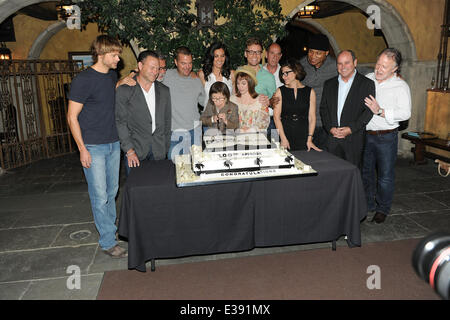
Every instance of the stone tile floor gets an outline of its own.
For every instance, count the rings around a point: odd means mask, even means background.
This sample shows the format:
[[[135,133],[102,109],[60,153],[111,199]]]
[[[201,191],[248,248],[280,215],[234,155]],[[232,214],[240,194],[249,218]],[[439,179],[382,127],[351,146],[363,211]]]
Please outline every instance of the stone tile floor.
[[[114,260],[105,255],[97,245],[98,237],[92,217],[86,183],[76,154],[48,160],[42,160],[21,168],[11,170],[0,176],[0,300],[43,299],[95,299],[105,271],[127,269],[127,259]],[[410,165],[409,159],[399,158],[396,169],[396,186],[392,214],[384,224],[378,225],[368,222],[372,214],[360,224],[363,243],[423,237],[438,230],[450,232],[450,178],[440,177],[433,162],[419,166]],[[156,260],[158,265],[217,259],[240,256],[264,254],[327,247],[329,243],[267,248],[259,248],[245,252]],[[69,277],[75,273],[67,269],[71,266],[78,266],[81,274],[80,289],[69,289],[71,282]],[[347,244],[342,237],[337,244],[343,246]],[[121,196],[119,189],[117,206],[119,209]],[[124,186],[124,178],[122,174],[120,186]],[[120,242],[126,248],[127,242]]]

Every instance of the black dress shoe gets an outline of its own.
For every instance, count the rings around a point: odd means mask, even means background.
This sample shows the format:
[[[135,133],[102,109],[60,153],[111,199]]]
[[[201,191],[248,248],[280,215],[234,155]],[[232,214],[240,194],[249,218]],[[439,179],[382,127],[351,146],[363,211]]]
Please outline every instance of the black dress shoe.
[[[372,222],[378,223],[376,224],[382,223],[384,222],[386,218],[386,214],[380,212],[376,212],[373,218],[372,217]]]

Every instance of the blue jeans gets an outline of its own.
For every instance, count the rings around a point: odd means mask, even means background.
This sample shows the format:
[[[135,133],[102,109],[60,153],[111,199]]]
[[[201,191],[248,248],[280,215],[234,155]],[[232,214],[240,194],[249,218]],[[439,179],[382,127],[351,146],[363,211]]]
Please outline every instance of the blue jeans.
[[[115,233],[117,228],[115,224],[116,220],[116,207],[115,198],[118,190],[119,180],[120,158],[120,142],[113,143],[92,145],[94,144],[87,144],[86,147],[90,154],[92,159],[90,169],[83,168],[88,185],[88,190],[95,224],[100,236],[99,241],[100,246],[104,251],[115,246],[117,242]]]
[[[363,156],[362,177],[363,182],[367,199],[367,206],[369,211],[374,211],[389,214],[391,207],[394,193],[395,171],[395,165],[397,157],[398,141],[398,131],[394,131],[386,134],[376,135],[366,135],[365,147]]]
[[[193,144],[201,146],[202,144],[202,126],[200,125],[191,130],[181,130],[172,131],[171,138],[171,143],[169,149],[168,155],[168,159],[174,160],[175,156],[181,154],[190,154],[190,148]]]

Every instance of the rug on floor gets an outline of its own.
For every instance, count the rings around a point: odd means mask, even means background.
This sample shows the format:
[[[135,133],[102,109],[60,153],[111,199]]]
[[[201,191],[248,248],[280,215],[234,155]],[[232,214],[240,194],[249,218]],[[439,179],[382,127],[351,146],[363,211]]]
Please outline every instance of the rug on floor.
[[[415,274],[411,261],[412,253],[420,239],[409,239],[389,242],[368,243],[356,248],[338,247],[336,252],[329,249],[318,249],[254,256],[159,266],[156,259],[156,271],[143,273],[133,270],[111,271],[105,273],[97,298],[101,300],[119,299],[179,300],[255,300],[340,299],[344,300],[397,299],[403,300],[416,299],[440,299],[430,286]]]

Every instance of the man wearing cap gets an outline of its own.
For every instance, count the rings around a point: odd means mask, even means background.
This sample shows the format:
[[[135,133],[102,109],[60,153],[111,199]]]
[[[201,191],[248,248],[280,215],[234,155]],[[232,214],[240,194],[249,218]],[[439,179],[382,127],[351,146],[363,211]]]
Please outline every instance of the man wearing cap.
[[[313,141],[317,147],[324,149],[326,146],[327,134],[323,128],[322,121],[319,113],[324,82],[333,77],[337,76],[336,61],[334,58],[329,56],[329,42],[327,36],[320,34],[316,34],[309,39],[308,46],[308,52],[307,56],[303,57],[300,61],[306,73],[306,78],[301,82],[305,85],[313,88],[316,94],[316,127],[314,133]]]

